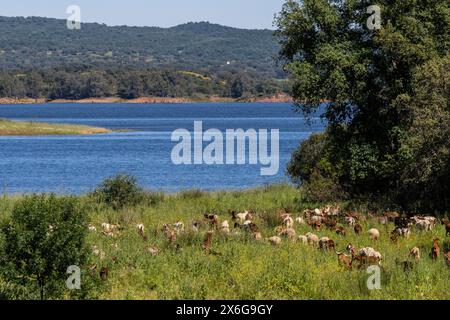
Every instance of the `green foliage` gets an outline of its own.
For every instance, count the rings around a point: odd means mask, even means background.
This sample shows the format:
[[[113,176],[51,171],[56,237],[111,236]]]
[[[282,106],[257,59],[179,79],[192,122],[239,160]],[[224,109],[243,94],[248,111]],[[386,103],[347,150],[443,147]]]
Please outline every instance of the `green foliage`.
[[[87,216],[85,211],[78,203],[77,199],[70,197],[62,197],[58,198],[54,195],[35,195],[25,197],[16,203],[9,218],[1,223],[0,270],[0,297],[7,299],[56,299],[67,297],[69,293],[65,283],[69,275],[66,272],[68,267],[74,265],[81,267],[85,264],[87,256],[85,241],[87,230]]]
[[[275,56],[279,47],[271,30],[246,30],[227,27],[205,22],[184,24],[171,28],[111,26],[94,23],[83,23],[81,30],[68,30],[65,20],[31,17],[0,17],[0,69],[23,69],[31,67],[42,69],[46,69],[62,65],[88,66],[103,69],[124,65],[140,69],[156,68],[161,69],[196,70],[201,73],[234,72],[240,71],[257,73],[262,77],[274,77],[283,73],[277,68],[272,58]]]
[[[444,0],[422,2],[401,0],[393,1],[379,0],[375,4],[381,7],[382,25],[380,30],[370,30],[366,25],[369,16],[366,12],[369,3],[363,1],[287,0],[277,19],[278,31],[282,47],[280,55],[291,74],[293,84],[292,91],[298,110],[308,114],[316,110],[323,101],[329,101],[325,115],[329,123],[327,133],[329,142],[322,157],[335,171],[336,180],[342,188],[352,196],[370,195],[377,197],[390,198],[388,206],[395,203],[408,210],[424,209],[442,211],[449,207],[448,168],[450,147],[448,136],[449,125],[448,54],[450,46],[450,3]],[[305,184],[311,182],[312,177],[305,173],[318,171],[318,178],[326,178],[323,173],[322,161],[310,161],[311,155],[299,152],[293,161],[305,163],[291,165],[294,179],[303,175]]]
[[[145,196],[143,190],[139,187],[135,178],[127,175],[120,174],[113,177],[107,179],[98,186],[94,193],[98,198],[102,202],[116,210],[121,209],[126,206],[133,206],[137,204],[143,200]]]

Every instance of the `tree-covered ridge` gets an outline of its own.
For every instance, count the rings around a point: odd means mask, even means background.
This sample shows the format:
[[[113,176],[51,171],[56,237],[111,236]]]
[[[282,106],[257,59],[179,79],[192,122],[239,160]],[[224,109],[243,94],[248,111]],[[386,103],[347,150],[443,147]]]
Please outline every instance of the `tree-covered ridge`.
[[[326,135],[310,138],[295,154],[288,171],[296,182],[300,180],[314,198],[322,198],[341,196],[378,198],[386,207],[395,205],[409,211],[422,210],[444,211],[449,209],[450,196],[450,81],[450,3],[446,0],[419,1],[413,0],[379,0],[375,2],[347,0],[287,0],[278,18],[278,33],[282,44],[281,56],[290,72],[293,82],[292,93],[300,111],[308,113],[318,108],[323,100],[330,101],[326,115],[329,125]],[[367,27],[367,8],[371,3],[379,6],[382,18],[381,29],[373,30]]]
[[[84,67],[56,67],[56,68],[22,71],[0,71],[0,98],[25,98],[54,100],[59,99],[77,100],[90,98],[119,97],[123,99],[133,99],[143,97],[181,98],[207,99],[212,96],[236,99],[245,99],[259,97],[268,97],[287,90],[287,82],[283,80],[267,79],[255,73],[243,72],[238,73],[204,74],[184,70],[162,69],[146,69],[126,68],[104,69]]]
[[[83,23],[80,31],[67,29],[65,20],[35,17],[0,17],[0,69],[46,68],[63,65],[79,65],[94,66],[98,68],[128,66],[139,68],[167,68],[195,70],[204,73],[247,71],[272,77],[282,73],[273,60],[280,48],[271,30],[246,30],[226,27],[205,22],[199,23],[190,23],[170,28],[113,26],[113,27],[95,23]]]

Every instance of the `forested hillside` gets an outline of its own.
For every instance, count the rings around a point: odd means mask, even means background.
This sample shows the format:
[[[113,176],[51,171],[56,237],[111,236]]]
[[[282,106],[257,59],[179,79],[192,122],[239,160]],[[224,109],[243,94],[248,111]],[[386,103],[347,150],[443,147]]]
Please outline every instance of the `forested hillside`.
[[[274,59],[278,52],[278,45],[271,30],[244,30],[207,23],[190,23],[171,28],[111,26],[94,23],[83,23],[80,31],[67,29],[65,20],[34,17],[0,17],[0,69],[40,68],[67,65],[83,65],[99,67],[116,67],[122,65],[143,68],[160,68],[187,69],[199,72],[216,73],[224,71],[250,71],[273,77],[278,74]]]
[[[207,23],[189,23],[171,28],[112,26],[94,23],[82,24],[81,30],[68,30],[65,20],[34,17],[0,17],[0,97],[21,98],[69,99],[73,100],[115,96],[125,99],[132,99],[145,96],[202,98],[216,96],[236,99],[269,96],[286,90],[285,75],[277,65],[274,58],[280,48],[271,30],[244,30]]]

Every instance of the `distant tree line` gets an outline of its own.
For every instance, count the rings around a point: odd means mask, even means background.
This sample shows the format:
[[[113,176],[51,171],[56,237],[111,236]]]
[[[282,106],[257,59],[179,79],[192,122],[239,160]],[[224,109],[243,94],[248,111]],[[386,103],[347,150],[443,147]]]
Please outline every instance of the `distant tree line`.
[[[193,72],[173,70],[143,69],[111,69],[107,70],[88,68],[77,68],[65,67],[39,70],[17,71],[0,71],[0,97],[23,98],[44,98],[49,100],[62,99],[76,100],[90,98],[111,97],[115,96],[125,99],[131,99],[148,96],[155,97],[198,97],[215,96],[235,98],[245,98],[261,96],[268,96],[286,90],[286,83],[280,80],[268,79],[248,72],[234,73],[225,72],[214,75],[206,75]]]

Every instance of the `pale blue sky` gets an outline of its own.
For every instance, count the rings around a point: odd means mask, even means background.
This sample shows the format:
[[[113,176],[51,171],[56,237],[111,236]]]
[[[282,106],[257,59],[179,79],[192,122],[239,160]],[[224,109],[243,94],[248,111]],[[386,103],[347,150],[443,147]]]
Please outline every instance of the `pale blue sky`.
[[[243,28],[253,28],[260,29],[267,28],[271,29],[275,14],[279,12],[284,0],[3,0],[0,6],[0,16],[39,16],[59,18],[67,18],[66,9],[69,5],[80,5],[83,22],[99,22],[111,25],[153,26],[168,27],[191,21],[207,21],[224,25]]]

